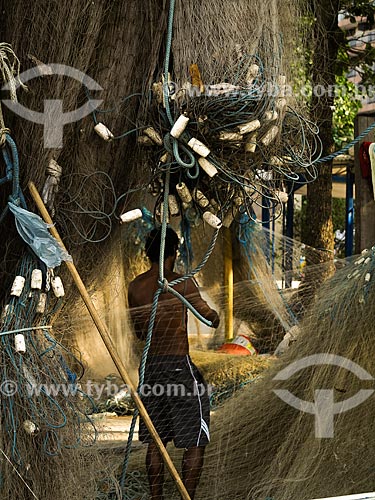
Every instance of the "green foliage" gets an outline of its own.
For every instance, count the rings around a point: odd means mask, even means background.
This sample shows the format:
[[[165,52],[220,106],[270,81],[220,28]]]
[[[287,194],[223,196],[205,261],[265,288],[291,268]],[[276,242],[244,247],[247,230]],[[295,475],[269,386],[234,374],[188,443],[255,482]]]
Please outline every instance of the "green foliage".
[[[311,78],[311,72],[313,61],[312,49],[310,44],[312,37],[311,31],[314,23],[314,19],[312,15],[304,15],[299,20],[300,24],[299,29],[300,38],[296,42],[292,61],[290,67],[290,72],[294,95],[299,103],[303,106],[310,102],[312,93]],[[304,92],[300,91],[304,88]]]
[[[352,69],[356,69],[359,73],[361,77],[361,85],[375,85],[375,74],[373,70],[373,65],[375,61],[375,48],[370,42],[366,42],[358,47],[349,47],[349,37],[347,36],[343,41],[339,51],[339,55],[337,63],[337,74],[343,74],[343,72],[348,72]],[[348,32],[346,34],[351,36],[352,39],[360,38],[366,31],[375,30],[375,2],[364,0],[353,0],[351,1],[345,1],[341,2],[341,12],[354,26],[352,33]],[[356,27],[359,20],[361,24],[361,30],[356,31]]]
[[[313,80],[312,63],[314,51],[317,46],[319,51],[325,43],[335,44],[331,47],[338,48],[338,53],[335,70],[335,91],[334,110],[332,122],[332,132],[336,150],[340,149],[354,138],[354,120],[365,96],[361,91],[366,86],[369,98],[374,96],[370,86],[375,86],[375,72],[373,68],[375,61],[375,48],[370,41],[363,42],[363,37],[367,31],[375,30],[375,1],[363,0],[340,1],[339,13],[351,22],[348,30],[343,30],[342,34],[331,30],[328,23],[321,27],[318,44],[312,28],[314,23],[319,21],[322,17],[322,13],[330,2],[316,0],[311,3],[312,13],[304,19],[304,35],[302,48],[297,48],[295,63],[295,87],[310,89],[305,94],[305,104],[310,101],[314,84]],[[345,199],[332,199],[332,215],[333,229],[343,231],[345,227]],[[311,229],[306,226],[306,198],[303,196],[301,209],[295,211],[295,237],[306,241],[305,233]],[[360,87],[348,80],[347,75],[351,70],[355,70],[360,77]],[[357,44],[348,41],[357,39],[364,43]],[[337,22],[332,16],[332,26]]]
[[[339,149],[349,142],[354,138],[354,119],[360,108],[362,99],[366,96],[362,93],[357,85],[349,81],[346,75],[351,69],[355,69],[359,74],[361,78],[361,86],[375,85],[375,75],[373,69],[373,65],[375,61],[375,47],[368,43],[358,49],[349,46],[348,35],[339,49],[336,67],[336,76],[335,109],[333,117],[333,137],[335,145]],[[374,29],[374,25],[375,3],[366,0],[341,1],[341,12],[352,24],[356,25],[359,17],[363,26],[363,30],[368,30]],[[358,35],[364,34],[362,30]],[[355,27],[352,34],[355,35]]]
[[[370,28],[374,23],[374,14],[375,8],[374,3],[368,0],[353,0],[351,1],[343,1],[341,4],[341,8],[346,14],[348,19],[349,18],[352,23],[356,23],[356,16],[365,17]]]
[[[333,136],[336,147],[340,149],[354,138],[354,120],[357,113],[361,106],[361,96],[356,85],[348,80],[348,79],[345,75],[336,76],[336,82],[335,99],[334,103],[335,107],[333,118]]]

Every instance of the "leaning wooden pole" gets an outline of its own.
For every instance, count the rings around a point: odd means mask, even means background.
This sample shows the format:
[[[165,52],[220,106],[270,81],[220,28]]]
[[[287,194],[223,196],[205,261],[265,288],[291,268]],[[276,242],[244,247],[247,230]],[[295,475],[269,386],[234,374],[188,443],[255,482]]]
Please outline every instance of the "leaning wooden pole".
[[[184,500],[190,500],[190,497],[170,457],[157,432],[125,367],[110,336],[108,329],[101,319],[73,262],[65,261],[72,277],[86,306],[111,357],[122,379],[127,386],[142,418],[152,438],[156,444],[171,475],[174,480],[181,495]],[[66,249],[60,236],[54,225],[52,220],[33,182],[29,182],[28,186],[31,194],[45,222],[50,225],[49,229],[52,235],[57,240],[64,250]]]

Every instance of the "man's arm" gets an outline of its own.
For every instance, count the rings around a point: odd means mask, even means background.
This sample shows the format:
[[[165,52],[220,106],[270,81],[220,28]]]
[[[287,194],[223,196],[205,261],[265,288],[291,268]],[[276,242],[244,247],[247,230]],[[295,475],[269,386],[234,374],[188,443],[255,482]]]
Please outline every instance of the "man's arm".
[[[203,300],[200,294],[198,287],[192,279],[188,279],[186,286],[186,291],[184,295],[189,302],[203,317],[212,322],[213,329],[219,327],[220,319],[218,313],[214,310],[210,308],[208,304]]]

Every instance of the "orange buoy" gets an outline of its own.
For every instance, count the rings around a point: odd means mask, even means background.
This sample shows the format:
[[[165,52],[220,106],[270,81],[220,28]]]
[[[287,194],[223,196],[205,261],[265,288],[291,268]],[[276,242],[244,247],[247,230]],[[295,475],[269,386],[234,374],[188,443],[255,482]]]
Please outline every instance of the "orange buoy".
[[[257,351],[252,344],[250,338],[245,335],[240,334],[230,343],[224,343],[217,351],[222,352],[229,354],[236,355],[256,355]]]

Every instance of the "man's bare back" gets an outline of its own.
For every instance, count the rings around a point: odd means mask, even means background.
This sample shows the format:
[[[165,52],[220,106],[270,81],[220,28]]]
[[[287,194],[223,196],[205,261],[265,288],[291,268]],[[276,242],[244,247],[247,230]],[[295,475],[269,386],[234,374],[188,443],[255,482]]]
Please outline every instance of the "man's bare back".
[[[162,293],[159,298],[159,302],[149,355],[185,355],[189,353],[187,330],[187,310],[180,300],[170,293]],[[148,271],[140,275],[129,285],[128,298],[132,318],[138,338],[145,340],[147,333],[152,302],[158,287],[158,265],[155,265]],[[219,323],[219,318],[216,311],[212,310],[202,298],[196,285],[191,278],[174,286],[175,290],[185,297],[202,316],[213,322],[213,326],[217,327]],[[181,276],[170,270],[166,269],[164,274],[169,283]]]

